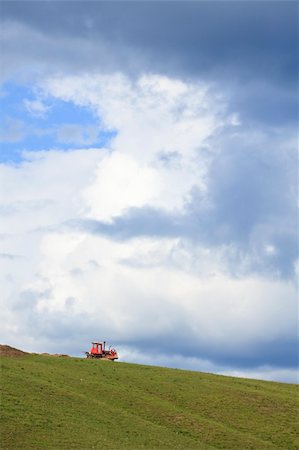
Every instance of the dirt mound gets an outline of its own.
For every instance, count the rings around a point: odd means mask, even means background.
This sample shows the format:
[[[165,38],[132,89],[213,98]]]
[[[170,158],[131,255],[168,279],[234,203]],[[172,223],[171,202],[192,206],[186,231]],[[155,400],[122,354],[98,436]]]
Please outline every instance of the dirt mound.
[[[8,356],[15,357],[27,355],[28,353],[12,347],[7,345],[1,345],[0,343],[0,356]]]
[[[30,353],[26,352],[25,352],[7,345],[4,345],[0,344],[0,356],[8,356],[15,357],[27,355]],[[69,358],[70,356],[66,354],[59,354],[41,353],[31,353],[34,355],[41,355],[58,357]]]

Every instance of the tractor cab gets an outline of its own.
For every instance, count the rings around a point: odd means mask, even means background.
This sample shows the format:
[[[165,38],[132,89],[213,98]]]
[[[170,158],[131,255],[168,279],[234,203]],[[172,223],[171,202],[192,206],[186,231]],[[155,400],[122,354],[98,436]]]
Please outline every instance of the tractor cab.
[[[94,355],[102,355],[103,353],[103,343],[93,342],[92,341],[92,346],[90,350],[90,353]]]

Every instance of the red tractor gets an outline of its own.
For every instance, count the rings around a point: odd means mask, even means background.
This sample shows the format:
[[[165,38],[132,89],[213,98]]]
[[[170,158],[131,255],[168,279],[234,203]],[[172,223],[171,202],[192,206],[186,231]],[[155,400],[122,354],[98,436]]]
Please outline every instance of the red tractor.
[[[87,358],[95,358],[109,360],[113,361],[117,359],[118,359],[118,355],[115,349],[109,347],[109,351],[105,349],[106,344],[105,340],[104,342],[92,342],[92,346],[89,352],[85,352]]]

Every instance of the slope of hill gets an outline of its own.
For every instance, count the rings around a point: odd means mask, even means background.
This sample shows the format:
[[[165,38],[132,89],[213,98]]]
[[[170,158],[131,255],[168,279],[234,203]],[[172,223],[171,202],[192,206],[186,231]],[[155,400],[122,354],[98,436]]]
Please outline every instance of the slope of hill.
[[[201,373],[122,363],[74,358],[56,358],[52,356],[26,354],[17,358],[2,356],[1,382],[2,388],[2,414],[1,437],[2,449],[131,449],[243,449],[298,449],[295,443],[298,413],[298,387],[294,385],[227,377]]]

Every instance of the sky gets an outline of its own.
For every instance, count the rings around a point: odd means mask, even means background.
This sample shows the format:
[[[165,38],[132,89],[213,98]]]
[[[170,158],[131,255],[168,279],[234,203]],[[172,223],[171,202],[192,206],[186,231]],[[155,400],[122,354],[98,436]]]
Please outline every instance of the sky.
[[[1,342],[32,352],[68,353],[78,357],[89,349],[91,340],[106,340],[117,348],[122,361],[156,365],[293,383],[298,381],[298,205],[298,3],[291,1],[188,2],[178,1],[0,1],[1,36],[0,185]]]

